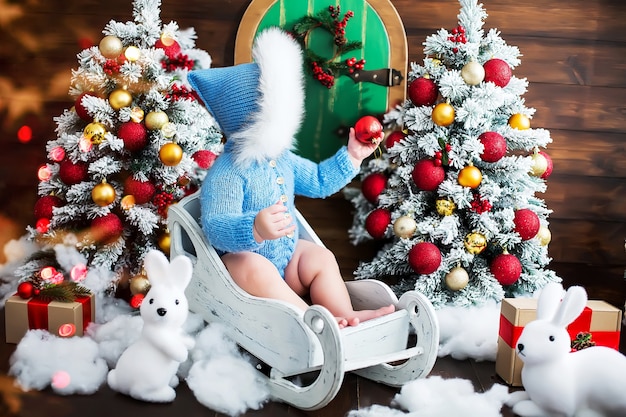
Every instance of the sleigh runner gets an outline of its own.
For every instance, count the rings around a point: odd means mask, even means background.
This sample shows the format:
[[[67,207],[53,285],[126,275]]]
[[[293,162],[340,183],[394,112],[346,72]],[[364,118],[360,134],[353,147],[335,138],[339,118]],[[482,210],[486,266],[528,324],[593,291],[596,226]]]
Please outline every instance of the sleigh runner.
[[[223,323],[227,335],[246,351],[269,367],[269,375],[259,372],[267,380],[271,394],[276,399],[303,409],[318,409],[329,403],[340,389],[345,373],[352,371],[366,378],[392,386],[400,386],[411,380],[428,375],[436,360],[439,336],[438,326],[433,307],[424,296],[414,291],[407,292],[398,299],[386,284],[375,280],[350,281],[346,283],[355,309],[373,309],[393,303],[397,308],[394,313],[362,323],[358,326],[339,329],[336,320],[326,308],[314,304],[303,313],[291,305],[281,301],[250,296],[234,283],[217,253],[205,237],[199,225],[200,204],[197,192],[169,208],[168,220],[171,238],[171,258],[183,254],[191,258],[194,264],[193,278],[186,291],[190,310],[202,316],[208,323]],[[297,213],[300,237],[323,244],[301,214]],[[310,375],[317,375],[310,384],[301,386],[293,383],[294,377]]]

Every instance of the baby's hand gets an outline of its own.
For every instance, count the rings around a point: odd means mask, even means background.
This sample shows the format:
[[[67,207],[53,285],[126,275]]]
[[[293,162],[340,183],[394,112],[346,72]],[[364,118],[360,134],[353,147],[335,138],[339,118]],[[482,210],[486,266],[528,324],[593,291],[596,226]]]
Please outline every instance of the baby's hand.
[[[348,146],[347,144],[348,153],[355,167],[359,167],[364,159],[371,155],[378,146],[382,141],[384,137],[384,132],[381,132],[379,137],[372,140],[372,143],[366,143],[359,141],[356,137],[354,128],[350,128]]]
[[[278,202],[262,210],[256,215],[253,228],[254,239],[259,243],[265,240],[272,240],[287,236],[295,231],[296,227],[291,216],[282,202]]]

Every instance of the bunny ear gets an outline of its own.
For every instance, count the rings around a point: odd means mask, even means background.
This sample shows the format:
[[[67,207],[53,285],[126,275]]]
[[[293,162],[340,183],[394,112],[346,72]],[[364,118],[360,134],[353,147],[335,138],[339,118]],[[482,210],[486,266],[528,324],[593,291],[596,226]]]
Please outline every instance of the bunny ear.
[[[557,312],[563,295],[563,288],[560,283],[550,282],[542,289],[538,299],[537,310],[537,319],[546,320],[551,320]]]
[[[567,291],[559,308],[554,316],[553,323],[560,326],[566,326],[573,322],[583,311],[587,302],[587,294],[584,288],[579,286],[572,286]]]
[[[159,284],[163,283],[166,279],[168,272],[169,267],[169,263],[166,256],[162,252],[158,250],[151,250],[145,255],[144,260],[144,268],[147,274],[150,283],[153,285],[156,283]]]
[[[184,290],[190,282],[192,275],[193,266],[191,260],[187,256],[183,255],[179,255],[172,260],[170,266],[172,273],[171,281],[175,285]]]

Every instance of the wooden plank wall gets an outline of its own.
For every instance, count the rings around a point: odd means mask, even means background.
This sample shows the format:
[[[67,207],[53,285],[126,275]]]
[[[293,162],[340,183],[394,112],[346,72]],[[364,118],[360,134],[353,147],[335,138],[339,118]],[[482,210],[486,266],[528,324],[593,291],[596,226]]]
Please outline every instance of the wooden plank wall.
[[[605,298],[605,288],[620,289],[610,301],[620,305],[625,297],[626,179],[626,4],[621,0],[552,0],[548,2],[533,0],[484,0],[488,15],[484,29],[498,28],[508,44],[518,46],[523,54],[522,63],[515,71],[515,76],[528,78],[530,86],[525,98],[528,105],[537,109],[532,125],[549,129],[554,142],[547,148],[555,167],[544,196],[548,207],[555,211],[550,218],[553,238],[549,251],[554,260],[551,267],[568,281],[586,285],[592,297]],[[131,0],[55,0],[19,2],[0,0],[0,147],[0,216],[8,217],[21,226],[32,223],[32,206],[36,198],[36,168],[45,161],[45,142],[55,137],[53,118],[72,105],[66,94],[71,69],[76,67],[76,55],[82,48],[81,41],[99,42],[102,29],[109,20],[132,21]],[[161,17],[163,22],[176,21],[181,28],[194,27],[198,35],[197,46],[211,53],[215,66],[232,65],[234,41],[238,23],[248,4],[248,0],[163,0]],[[409,43],[409,61],[423,60],[422,41],[441,27],[450,29],[456,26],[459,4],[453,0],[392,0],[403,20]],[[23,123],[34,127],[34,139],[27,145],[16,141],[16,131]]]

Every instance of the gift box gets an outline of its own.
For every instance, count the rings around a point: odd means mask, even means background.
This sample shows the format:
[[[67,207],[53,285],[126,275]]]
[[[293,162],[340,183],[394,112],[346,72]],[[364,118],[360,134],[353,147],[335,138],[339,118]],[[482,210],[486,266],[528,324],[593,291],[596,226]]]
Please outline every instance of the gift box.
[[[496,359],[496,373],[508,384],[514,386],[522,386],[521,373],[523,362],[517,355],[515,347],[525,325],[536,319],[537,298],[506,298],[502,301]],[[575,340],[580,333],[590,333],[591,341],[597,346],[606,346],[618,350],[622,315],[622,311],[603,301],[595,300],[589,300],[584,311],[567,329],[571,339]]]
[[[44,329],[55,335],[59,335],[59,330],[62,329],[61,336],[73,335],[82,336],[89,323],[95,321],[95,303],[93,295],[78,296],[74,302],[48,301],[36,297],[24,299],[16,295],[10,297],[5,303],[6,343],[18,343],[29,329]],[[67,324],[71,324],[69,332]]]

